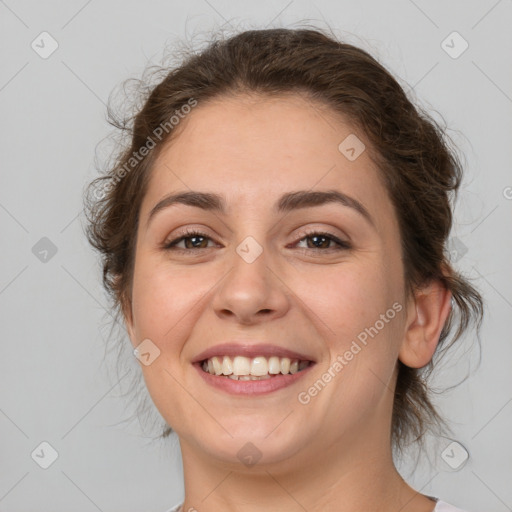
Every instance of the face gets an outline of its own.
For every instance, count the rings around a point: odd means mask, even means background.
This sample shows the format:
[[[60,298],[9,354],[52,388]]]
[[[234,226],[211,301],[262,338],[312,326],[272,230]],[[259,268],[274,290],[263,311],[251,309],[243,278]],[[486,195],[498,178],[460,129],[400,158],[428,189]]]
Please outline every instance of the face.
[[[239,465],[244,452],[254,450],[263,464],[292,464],[301,458],[309,460],[329,449],[341,450],[367,443],[381,432],[389,433],[396,360],[404,333],[404,287],[398,224],[390,199],[367,150],[356,156],[362,146],[353,146],[353,133],[369,148],[365,136],[341,118],[298,96],[256,99],[241,96],[198,105],[184,121],[179,134],[158,157],[141,208],[137,237],[131,308],[127,323],[133,347],[149,340],[149,364],[140,364],[150,395],[163,417],[178,434],[182,445],[198,456]],[[219,360],[210,359],[211,368],[243,373],[248,362],[235,356],[247,356],[251,373],[265,372],[263,380],[236,380],[227,376],[206,374],[198,362],[217,353]],[[208,201],[161,203],[168,195],[193,192],[217,195],[224,209],[206,208]],[[301,371],[289,375],[285,355],[303,362]],[[326,200],[325,192],[337,193],[340,200]]]

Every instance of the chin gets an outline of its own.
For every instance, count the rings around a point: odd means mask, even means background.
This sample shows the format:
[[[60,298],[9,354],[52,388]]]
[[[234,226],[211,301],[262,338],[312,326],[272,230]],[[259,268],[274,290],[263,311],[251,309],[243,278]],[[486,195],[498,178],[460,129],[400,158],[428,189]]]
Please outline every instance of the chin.
[[[245,467],[250,469],[256,466],[260,468],[284,463],[299,452],[303,447],[308,445],[307,439],[302,439],[298,432],[296,436],[291,432],[277,431],[276,427],[282,419],[278,421],[274,420],[262,422],[257,425],[253,422],[251,428],[244,422],[237,426],[235,422],[229,428],[225,422],[223,426],[229,434],[220,427],[214,427],[215,439],[208,439],[203,436],[200,442],[203,446],[203,450],[213,458],[230,465],[235,465],[238,469]]]

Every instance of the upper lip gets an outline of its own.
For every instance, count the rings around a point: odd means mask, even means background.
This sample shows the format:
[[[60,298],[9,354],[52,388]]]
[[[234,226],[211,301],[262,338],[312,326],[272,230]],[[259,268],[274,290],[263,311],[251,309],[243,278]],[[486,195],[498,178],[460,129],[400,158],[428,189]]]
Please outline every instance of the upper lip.
[[[298,359],[304,361],[310,361],[315,362],[312,356],[304,354],[272,344],[266,343],[250,344],[246,342],[230,342],[210,347],[199,354],[193,359],[192,363],[197,363],[216,356],[244,356],[249,358],[253,358],[259,356],[269,356],[286,357],[292,359]]]

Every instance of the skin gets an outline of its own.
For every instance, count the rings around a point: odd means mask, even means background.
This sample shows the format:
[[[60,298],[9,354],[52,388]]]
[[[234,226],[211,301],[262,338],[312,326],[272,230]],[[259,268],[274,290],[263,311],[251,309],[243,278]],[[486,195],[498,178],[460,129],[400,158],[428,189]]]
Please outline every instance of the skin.
[[[411,488],[396,471],[392,459],[389,439],[397,360],[418,368],[430,362],[450,307],[450,293],[434,281],[406,301],[397,216],[368,150],[351,162],[337,149],[341,141],[354,132],[369,148],[369,141],[347,121],[296,94],[278,98],[239,96],[218,99],[197,106],[178,127],[179,131],[158,158],[140,211],[131,299],[125,309],[126,324],[134,348],[149,337],[161,353],[150,365],[141,367],[148,390],[160,413],[178,434],[183,458],[185,486],[184,510],[213,511],[325,511],[352,512],[364,510],[430,512],[436,503]],[[236,397],[207,386],[190,362],[207,347],[240,339],[274,343],[312,356],[318,364],[295,384],[265,397]],[[297,396],[320,378],[366,327],[371,326],[397,302],[403,309],[307,404],[300,403]],[[360,201],[371,215],[373,225],[354,209],[334,203],[278,214],[272,208],[282,194],[300,190],[338,190]],[[147,225],[149,212],[166,194],[190,190],[223,194],[227,204],[226,215],[180,204],[159,211]],[[208,236],[201,244],[178,243],[187,254],[161,248],[165,242],[181,238],[185,227],[198,228]],[[254,237],[264,252],[249,264],[234,250],[248,236]],[[246,467],[236,454],[249,441],[263,454],[255,466]],[[321,240],[315,245],[310,235],[326,230],[352,246],[338,251],[336,242]]]

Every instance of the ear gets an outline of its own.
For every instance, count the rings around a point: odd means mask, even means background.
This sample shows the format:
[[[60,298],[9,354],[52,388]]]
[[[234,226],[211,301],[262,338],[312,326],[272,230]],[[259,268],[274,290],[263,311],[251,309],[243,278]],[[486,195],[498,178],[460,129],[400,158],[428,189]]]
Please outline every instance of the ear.
[[[438,344],[441,331],[451,310],[451,293],[440,280],[434,280],[428,285],[415,292],[414,299],[410,301],[408,311],[405,336],[399,352],[399,360],[406,365],[413,368],[420,368],[428,364],[432,358]]]
[[[125,295],[126,294],[121,294],[119,299],[121,307],[121,310],[126,328],[133,345],[135,338],[135,333],[133,319],[132,307],[130,298]]]

